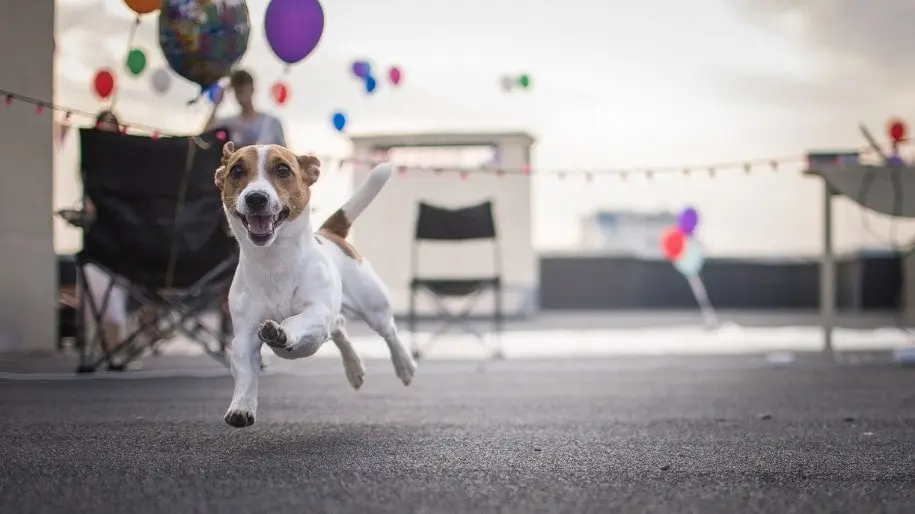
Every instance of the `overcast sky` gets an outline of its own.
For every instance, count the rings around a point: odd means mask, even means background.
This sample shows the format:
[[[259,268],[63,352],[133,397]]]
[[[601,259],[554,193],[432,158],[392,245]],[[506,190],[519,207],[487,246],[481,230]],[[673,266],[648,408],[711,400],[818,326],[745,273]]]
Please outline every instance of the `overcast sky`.
[[[347,142],[330,128],[330,113],[338,109],[348,112],[352,132],[523,129],[536,135],[535,168],[633,168],[718,162],[804,153],[808,148],[857,148],[863,144],[856,125],[864,121],[880,134],[888,117],[915,114],[915,29],[915,2],[898,0],[578,0],[324,0],[327,28],[317,52],[291,70],[291,101],[280,110],[293,148],[330,155],[347,153]],[[538,179],[535,185],[535,231],[538,247],[560,247],[576,243],[579,217],[593,209],[675,210],[685,205],[697,205],[703,217],[702,236],[711,252],[722,254],[773,253],[809,254],[818,251],[821,218],[817,181],[801,178],[795,165],[780,171],[643,181],[597,180],[589,186],[572,180]],[[88,87],[94,70],[105,65],[120,71],[132,16],[121,0],[58,0],[58,103],[93,111],[101,106]],[[185,107],[196,87],[176,76],[171,94],[159,99],[151,93],[147,78],[122,78],[118,111],[125,120],[181,131],[197,128],[206,117],[206,106]],[[266,91],[283,69],[268,47],[263,32],[265,2],[249,2],[253,28],[250,48],[242,63],[258,77],[261,106],[273,110]],[[885,221],[874,217],[866,224],[858,210],[840,205],[839,246],[884,245],[890,240]],[[404,86],[394,90],[385,84],[369,99],[348,75],[349,63],[365,57],[381,68],[395,63],[404,70]],[[147,49],[151,68],[164,65],[155,36],[156,18],[145,16],[136,42]],[[534,86],[528,93],[506,95],[497,87],[500,75],[523,72],[531,74]],[[59,168],[70,166],[76,152],[69,143],[58,159]]]

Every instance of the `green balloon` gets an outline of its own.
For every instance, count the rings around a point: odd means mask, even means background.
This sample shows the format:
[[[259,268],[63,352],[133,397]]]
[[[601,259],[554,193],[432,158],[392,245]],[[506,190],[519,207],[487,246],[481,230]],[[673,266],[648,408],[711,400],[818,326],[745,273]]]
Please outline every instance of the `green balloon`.
[[[142,50],[138,49],[131,49],[127,58],[127,69],[134,75],[139,75],[145,68],[147,63],[146,61],[146,57]]]
[[[530,85],[530,78],[528,75],[524,74],[525,75],[521,75],[518,79],[518,82],[521,87],[527,89]]]

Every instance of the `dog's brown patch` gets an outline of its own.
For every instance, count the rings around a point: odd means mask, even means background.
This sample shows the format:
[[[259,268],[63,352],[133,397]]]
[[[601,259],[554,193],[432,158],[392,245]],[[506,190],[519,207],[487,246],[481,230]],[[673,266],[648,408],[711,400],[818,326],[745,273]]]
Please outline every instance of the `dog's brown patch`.
[[[320,228],[322,230],[338,236],[343,239],[347,237],[352,224],[342,209],[338,209],[324,222]]]
[[[265,176],[277,192],[279,202],[290,211],[288,219],[293,220],[304,212],[310,201],[310,186],[316,182],[320,175],[320,160],[312,155],[297,156],[285,147],[274,145],[268,145],[263,163]],[[222,200],[227,212],[235,212],[239,194],[251,182],[258,179],[262,170],[259,169],[260,157],[257,146],[246,146],[237,150],[230,141],[223,148],[222,165],[216,170],[215,182],[221,193]],[[290,173],[284,173],[287,167]]]
[[[338,246],[344,254],[358,262],[362,262],[362,257],[350,243],[346,239],[352,224],[342,209],[338,209],[325,221],[317,232]]]
[[[358,252],[353,245],[337,234],[326,229],[323,227],[317,231],[317,233],[338,246],[343,253],[350,258],[360,263],[362,262],[362,257]]]
[[[227,212],[235,212],[239,193],[253,180],[257,179],[257,156],[254,147],[244,147],[236,151],[233,142],[227,142],[223,148],[221,166],[217,168],[214,179],[215,184],[220,191],[222,202]],[[230,177],[230,171],[236,166],[240,167],[240,176],[236,171],[235,176]]]

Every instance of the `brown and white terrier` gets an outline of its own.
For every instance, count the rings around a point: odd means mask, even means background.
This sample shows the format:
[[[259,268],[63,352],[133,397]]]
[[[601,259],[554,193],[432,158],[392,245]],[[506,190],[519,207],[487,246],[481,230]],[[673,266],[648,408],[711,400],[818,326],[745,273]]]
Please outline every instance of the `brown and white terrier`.
[[[295,359],[311,356],[328,340],[332,340],[340,351],[348,381],[356,390],[362,385],[365,369],[346,334],[344,315],[360,318],[387,342],[396,374],[405,385],[410,385],[417,366],[398,336],[386,287],[369,264],[346,240],[351,225],[379,193],[392,174],[389,163],[376,166],[350,199],[326,221],[317,232],[313,232],[310,217],[310,188],[320,177],[320,161],[312,155],[298,156],[280,145],[253,145],[236,149],[232,143],[227,143],[215,179],[231,229],[239,243],[240,259],[229,294],[228,303],[234,329],[231,357],[234,393],[224,420],[233,427],[245,427],[254,424],[257,407],[261,347],[265,343],[279,358]]]

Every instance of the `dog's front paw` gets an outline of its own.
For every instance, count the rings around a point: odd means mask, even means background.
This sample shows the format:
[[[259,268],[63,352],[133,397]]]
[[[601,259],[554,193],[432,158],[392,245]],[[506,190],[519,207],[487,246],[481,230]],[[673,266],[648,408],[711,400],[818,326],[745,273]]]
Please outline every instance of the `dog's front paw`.
[[[258,332],[258,339],[272,348],[282,349],[286,349],[288,340],[287,334],[280,324],[272,320],[268,320],[263,324]]]
[[[227,424],[236,428],[244,428],[253,425],[255,421],[255,416],[252,412],[240,409],[230,408],[226,413],[224,419]]]

